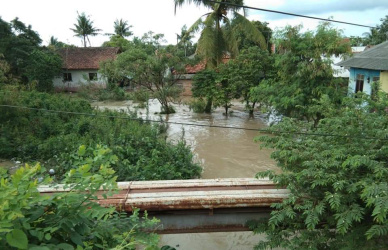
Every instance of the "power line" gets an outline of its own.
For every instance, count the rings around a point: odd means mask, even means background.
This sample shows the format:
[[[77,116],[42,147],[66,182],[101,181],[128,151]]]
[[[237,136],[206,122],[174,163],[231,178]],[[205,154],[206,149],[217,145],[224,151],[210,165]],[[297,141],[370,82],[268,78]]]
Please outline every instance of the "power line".
[[[217,3],[227,5],[244,8],[249,9],[257,10],[267,12],[275,13],[280,14],[293,16],[306,18],[324,21],[331,22],[339,23],[344,24],[362,27],[371,28],[375,28],[375,27],[359,24],[341,21],[330,19],[321,18],[292,13],[280,11],[273,10],[260,8],[253,7],[242,5],[227,2],[223,2],[208,0],[204,0],[204,2],[215,3]]]
[[[21,109],[40,111],[52,113],[57,113],[78,115],[107,118],[122,119],[144,122],[161,123],[186,126],[207,127],[211,128],[232,129],[238,130],[253,131],[265,133],[278,134],[288,134],[299,135],[314,136],[331,137],[348,138],[353,139],[358,138],[356,139],[373,140],[388,140],[388,138],[366,137],[359,136],[341,135],[336,134],[316,133],[298,132],[276,131],[271,130],[267,129],[259,129],[239,127],[227,126],[192,123],[174,122],[159,120],[153,120],[140,118],[136,118],[120,116],[107,115],[87,113],[66,111],[56,110],[51,110],[39,108],[35,108],[23,106],[9,105],[0,105],[0,107],[16,108]]]

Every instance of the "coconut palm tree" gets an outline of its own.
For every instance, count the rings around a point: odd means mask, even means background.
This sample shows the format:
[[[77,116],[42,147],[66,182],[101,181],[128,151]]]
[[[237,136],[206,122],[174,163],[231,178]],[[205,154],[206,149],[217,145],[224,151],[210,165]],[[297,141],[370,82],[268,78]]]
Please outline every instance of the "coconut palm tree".
[[[237,40],[235,36],[235,31],[239,31],[244,33],[251,39],[258,42],[263,49],[265,49],[266,45],[264,37],[260,32],[249,20],[245,18],[245,10],[240,6],[244,4],[242,0],[221,0],[217,3],[200,0],[174,0],[175,8],[179,7],[186,3],[193,3],[198,6],[202,6],[210,8],[210,12],[205,14],[196,21],[188,30],[187,34],[198,31],[202,29],[197,48],[197,54],[201,56],[205,59],[208,68],[213,68],[218,66],[222,62],[222,58],[228,53],[232,59],[238,54],[238,47]],[[244,14],[237,13],[241,10],[243,10]],[[228,3],[234,4],[229,6]]]
[[[80,14],[77,12],[78,15],[76,24],[74,24],[75,28],[74,29],[70,28],[75,34],[74,36],[80,37],[82,38],[82,42],[85,48],[87,46],[87,42],[85,41],[88,41],[90,46],[91,46],[90,39],[89,41],[89,36],[96,36],[100,30],[94,27],[93,26],[93,21],[91,21],[89,16],[86,16],[84,12]]]
[[[114,28],[115,34],[121,37],[127,37],[133,35],[133,33],[129,29],[133,27],[132,25],[128,25],[128,21],[123,21],[123,19],[118,20],[117,18],[116,21],[114,23]]]

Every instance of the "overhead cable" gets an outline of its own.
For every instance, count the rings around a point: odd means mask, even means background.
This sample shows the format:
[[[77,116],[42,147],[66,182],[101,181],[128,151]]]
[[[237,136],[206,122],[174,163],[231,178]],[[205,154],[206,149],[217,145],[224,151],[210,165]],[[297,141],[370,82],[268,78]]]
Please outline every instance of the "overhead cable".
[[[35,108],[23,106],[7,105],[0,105],[0,107],[4,107],[22,109],[32,110],[53,113],[58,113],[75,115],[79,115],[97,117],[106,118],[123,119],[142,122],[159,123],[163,123],[176,125],[189,126],[204,127],[226,129],[232,129],[239,130],[254,131],[263,133],[280,134],[289,134],[300,135],[313,136],[332,137],[356,139],[373,140],[388,140],[388,138],[367,137],[350,135],[344,135],[321,133],[295,132],[283,131],[276,131],[268,129],[261,129],[238,127],[230,126],[212,125],[193,123],[174,122],[159,120],[154,120],[139,118],[134,118],[126,116],[119,116],[107,115],[88,113],[76,112],[56,110],[51,110],[39,108]]]
[[[227,2],[223,2],[208,0],[204,0],[204,2],[215,3],[227,5],[244,8],[249,9],[257,10],[267,12],[275,13],[280,14],[293,16],[306,18],[318,20],[323,21],[332,22],[350,25],[362,27],[371,28],[376,28],[371,26],[353,23],[348,22],[322,18],[311,16],[304,15],[286,12],[273,10],[248,6],[231,3]]]

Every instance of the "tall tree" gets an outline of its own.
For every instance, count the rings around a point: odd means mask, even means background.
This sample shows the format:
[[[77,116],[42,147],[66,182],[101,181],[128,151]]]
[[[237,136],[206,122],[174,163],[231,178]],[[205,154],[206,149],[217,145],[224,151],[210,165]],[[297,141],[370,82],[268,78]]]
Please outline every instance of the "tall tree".
[[[101,65],[101,73],[109,79],[118,80],[126,78],[130,78],[132,83],[143,89],[151,92],[152,96],[160,102],[163,113],[173,113],[174,110],[170,102],[179,95],[181,89],[177,87],[178,73],[182,71],[184,66],[180,58],[166,51],[165,48],[160,47],[160,43],[163,38],[163,34],[154,34],[152,31],[145,34],[142,40],[135,42],[130,49],[118,55],[117,59],[112,62],[106,62]]]
[[[366,37],[367,44],[374,45],[379,44],[388,40],[388,15],[386,15],[385,18],[381,18],[380,21],[383,22],[379,25],[375,25],[377,26],[375,28],[371,28],[370,32],[363,33]]]
[[[256,89],[257,98],[262,102],[275,109],[279,114],[295,118],[319,121],[321,117],[319,110],[313,112],[308,108],[315,100],[319,100],[322,95],[327,94],[332,98],[339,102],[346,93],[347,89],[347,82],[344,86],[342,80],[334,78],[333,73],[331,57],[333,55],[339,56],[350,52],[350,47],[349,43],[345,42],[340,32],[332,27],[327,23],[323,23],[318,27],[316,31],[301,32],[302,26],[288,27],[278,33],[276,39],[278,51],[275,60],[275,65],[277,73],[274,79],[269,79],[260,84]]]
[[[42,41],[39,36],[37,32],[34,31],[30,25],[26,25],[17,18],[11,21],[10,23],[6,22],[0,18],[0,54],[2,54],[10,67],[9,69],[9,73],[16,77],[20,78],[23,83],[27,83],[28,79],[25,75],[26,69],[29,65],[29,58],[31,54],[34,50],[39,49],[40,44]]]
[[[197,54],[203,57],[206,61],[207,67],[214,68],[218,66],[221,63],[224,56],[229,53],[232,58],[236,56],[238,52],[238,46],[235,32],[238,30],[245,33],[246,35],[259,43],[264,50],[266,46],[265,39],[258,29],[243,15],[239,14],[238,11],[243,10],[243,8],[235,5],[243,5],[243,0],[223,0],[217,3],[212,3],[201,0],[174,0],[175,5],[175,9],[179,6],[181,6],[186,3],[193,3],[199,6],[202,5],[211,9],[211,12],[207,13],[197,20],[188,30],[188,34],[202,29],[201,35],[198,41]],[[233,18],[233,23],[228,16],[228,14],[232,14]],[[228,3],[236,4],[234,5],[228,5]]]
[[[122,38],[130,36],[134,35],[133,34],[129,29],[133,27],[132,25],[128,25],[128,21],[124,21],[123,19],[118,20],[117,18],[114,23],[114,31],[116,35],[122,37]]]
[[[93,27],[93,21],[91,21],[89,16],[87,16],[83,11],[81,14],[77,13],[78,14],[77,19],[77,23],[73,24],[75,28],[71,28],[71,30],[75,33],[74,37],[75,36],[82,38],[82,43],[86,48],[87,44],[87,40],[88,41],[90,46],[91,46],[90,39],[89,41],[89,36],[96,36],[101,30],[95,27]]]

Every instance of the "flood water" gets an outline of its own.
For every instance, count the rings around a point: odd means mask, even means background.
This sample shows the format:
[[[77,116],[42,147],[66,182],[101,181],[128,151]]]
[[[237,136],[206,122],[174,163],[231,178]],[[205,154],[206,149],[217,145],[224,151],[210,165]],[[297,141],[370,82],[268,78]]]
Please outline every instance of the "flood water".
[[[168,115],[159,115],[160,109],[160,105],[157,100],[150,100],[149,105],[148,114],[146,109],[135,109],[136,105],[130,101],[116,102],[94,102],[93,106],[103,109],[105,108],[119,110],[137,112],[140,117],[147,119],[158,120],[162,119],[169,122],[168,135],[169,140],[176,141],[183,137],[192,150],[195,156],[195,160],[199,162],[203,168],[202,179],[223,178],[253,178],[257,172],[270,169],[277,170],[276,163],[270,157],[271,151],[267,149],[260,149],[260,145],[254,142],[254,138],[260,134],[256,131],[220,127],[248,128],[249,129],[262,129],[266,127],[265,119],[257,113],[252,119],[244,109],[244,105],[236,101],[231,109],[232,113],[225,117],[223,108],[216,109],[212,114],[201,114],[193,113],[187,105],[181,104],[175,104],[176,113]],[[198,124],[203,126],[182,125],[173,123]],[[218,127],[208,127],[213,125]]]
[[[174,105],[176,113],[168,115],[159,115],[160,106],[157,100],[150,100],[148,112],[144,109],[135,109],[136,104],[130,101],[118,102],[100,102],[92,103],[95,107],[137,112],[140,117],[147,119],[158,120],[162,119],[169,122],[168,139],[174,142],[182,138],[182,131],[184,131],[183,137],[192,150],[195,156],[195,160],[199,162],[203,168],[202,178],[206,179],[217,178],[253,178],[257,172],[270,169],[279,171],[274,161],[270,157],[271,151],[267,149],[260,149],[260,145],[254,142],[254,138],[259,135],[257,131],[238,129],[222,128],[218,127],[233,127],[253,129],[264,129],[266,125],[264,117],[257,113],[252,119],[244,110],[243,104],[235,102],[230,115],[224,116],[222,107],[209,114],[197,114],[192,112],[187,105],[179,104]],[[213,233],[171,234],[161,236],[160,246],[168,245],[180,250],[201,250],[234,249],[245,250],[252,249],[265,236],[261,235],[255,235],[251,232],[219,232]],[[199,124],[204,126],[192,126],[173,123]]]

